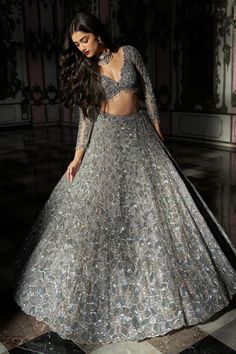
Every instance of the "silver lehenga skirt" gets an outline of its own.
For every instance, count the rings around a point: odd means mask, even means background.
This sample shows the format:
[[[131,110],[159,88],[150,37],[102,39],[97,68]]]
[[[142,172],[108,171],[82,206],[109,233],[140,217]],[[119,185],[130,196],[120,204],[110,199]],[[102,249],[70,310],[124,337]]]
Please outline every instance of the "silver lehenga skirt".
[[[82,343],[105,343],[126,340],[132,341],[162,335],[174,329],[203,322],[228,304],[236,290],[235,250],[227,236],[189,180],[185,177],[159,137],[144,110],[131,115],[122,116],[100,113],[95,122],[89,145],[79,170],[71,184],[67,182],[65,173],[61,178],[38,216],[25,242],[20,259],[27,258],[16,286],[14,296],[17,303],[23,311],[46,323],[63,338]]]

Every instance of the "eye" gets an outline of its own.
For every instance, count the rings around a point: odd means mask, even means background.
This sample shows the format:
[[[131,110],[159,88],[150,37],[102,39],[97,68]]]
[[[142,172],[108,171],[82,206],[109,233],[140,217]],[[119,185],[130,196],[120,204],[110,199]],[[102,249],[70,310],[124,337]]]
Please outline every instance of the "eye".
[[[82,39],[82,43],[87,43],[88,41],[88,37],[84,37],[86,38]]]

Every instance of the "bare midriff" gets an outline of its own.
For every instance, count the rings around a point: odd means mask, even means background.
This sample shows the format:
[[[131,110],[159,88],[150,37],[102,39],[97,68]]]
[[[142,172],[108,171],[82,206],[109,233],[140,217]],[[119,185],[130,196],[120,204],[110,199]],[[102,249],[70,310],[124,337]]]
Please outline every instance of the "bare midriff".
[[[101,111],[103,111],[109,114],[116,115],[128,115],[136,113],[139,109],[139,100],[136,92],[134,91],[127,91],[129,92],[123,91],[125,92],[121,92],[106,103],[107,104],[103,103],[101,107]]]

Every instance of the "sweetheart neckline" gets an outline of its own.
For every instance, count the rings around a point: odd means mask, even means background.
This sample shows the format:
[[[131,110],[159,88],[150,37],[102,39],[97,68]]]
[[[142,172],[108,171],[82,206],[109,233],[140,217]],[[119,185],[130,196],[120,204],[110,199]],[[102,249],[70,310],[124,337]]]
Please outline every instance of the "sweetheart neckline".
[[[117,81],[113,79],[107,75],[105,75],[101,73],[99,74],[102,76],[105,78],[106,78],[117,84],[121,84],[120,83],[122,79],[123,70],[125,66],[126,60],[125,46],[122,46],[123,52],[123,61],[122,66],[120,70],[120,77],[118,81]]]

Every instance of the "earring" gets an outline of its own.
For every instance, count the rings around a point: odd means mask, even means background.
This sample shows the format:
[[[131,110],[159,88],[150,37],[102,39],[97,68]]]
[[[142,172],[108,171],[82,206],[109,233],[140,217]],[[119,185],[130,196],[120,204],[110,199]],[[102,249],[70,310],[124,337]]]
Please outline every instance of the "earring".
[[[102,37],[98,37],[98,41],[100,45],[102,43],[101,38]]]

